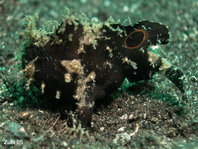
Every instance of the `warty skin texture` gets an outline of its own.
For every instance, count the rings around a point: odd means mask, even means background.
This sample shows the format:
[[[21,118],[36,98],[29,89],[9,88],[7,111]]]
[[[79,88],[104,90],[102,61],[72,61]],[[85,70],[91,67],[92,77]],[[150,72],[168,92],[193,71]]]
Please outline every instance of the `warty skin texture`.
[[[130,81],[136,81],[152,79],[152,77],[156,72],[166,76],[169,79],[179,88],[181,92],[184,92],[182,78],[183,74],[180,70],[173,66],[165,59],[153,51],[147,50],[150,46],[168,43],[169,36],[167,27],[161,24],[147,21],[143,21],[133,26],[123,26],[119,24],[106,22],[93,24],[69,18],[63,21],[59,26],[55,33],[48,35],[48,39],[44,44],[40,44],[39,40],[32,37],[30,42],[24,49],[24,54],[22,58],[23,65],[26,76],[29,80],[28,86],[33,82],[37,87],[41,88],[42,93],[47,97],[52,104],[54,108],[57,108],[61,111],[74,111],[74,115],[83,127],[89,127],[91,123],[91,117],[95,101],[103,98],[107,95],[115,92],[125,79],[126,78]]]

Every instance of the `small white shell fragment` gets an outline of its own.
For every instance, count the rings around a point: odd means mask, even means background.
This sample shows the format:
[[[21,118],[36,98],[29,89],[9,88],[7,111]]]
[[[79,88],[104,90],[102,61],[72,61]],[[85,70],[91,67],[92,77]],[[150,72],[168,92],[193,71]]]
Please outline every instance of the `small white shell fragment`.
[[[118,132],[123,132],[125,129],[125,127],[122,127],[118,129]]]
[[[103,127],[101,127],[100,130],[101,131],[103,132],[105,128]]]
[[[122,120],[126,120],[128,117],[128,115],[126,114],[123,115],[119,118]]]
[[[132,115],[131,113],[128,118],[129,119],[133,119],[134,117],[133,113]]]
[[[136,124],[136,127],[134,132],[130,134],[131,137],[135,135],[138,131],[139,129],[139,124]]]

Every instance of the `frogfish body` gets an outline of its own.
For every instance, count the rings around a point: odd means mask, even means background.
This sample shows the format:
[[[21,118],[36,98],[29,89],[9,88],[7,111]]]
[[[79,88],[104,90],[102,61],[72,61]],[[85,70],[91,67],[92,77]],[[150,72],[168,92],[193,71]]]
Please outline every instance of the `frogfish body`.
[[[27,87],[32,83],[37,86],[46,97],[49,98],[49,102],[58,103],[57,106],[68,111],[74,111],[76,117],[83,127],[90,126],[91,117],[95,101],[105,97],[105,96],[114,92],[122,83],[125,78],[126,78],[130,81],[150,80],[155,73],[159,73],[166,76],[170,80],[178,87],[181,92],[184,92],[182,80],[183,73],[162,57],[151,49],[151,46],[163,44],[167,44],[169,37],[168,29],[166,26],[159,23],[147,21],[142,21],[134,25],[124,26],[113,21],[99,22],[92,22],[88,20],[79,19],[73,15],[65,18],[52,34],[39,34],[34,27],[30,27],[28,31],[28,44],[24,47],[23,52],[22,61],[24,69],[24,75],[28,78]]]

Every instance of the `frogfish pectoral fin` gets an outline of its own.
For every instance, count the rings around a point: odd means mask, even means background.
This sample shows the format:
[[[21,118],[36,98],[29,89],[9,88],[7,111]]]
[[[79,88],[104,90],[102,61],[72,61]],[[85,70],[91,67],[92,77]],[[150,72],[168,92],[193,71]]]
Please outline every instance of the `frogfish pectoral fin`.
[[[153,67],[153,71],[157,72],[165,76],[183,93],[184,93],[184,89],[183,82],[185,77],[184,76],[183,72],[175,66],[174,66],[164,58],[161,58],[159,55],[149,51],[148,54],[148,60],[152,66]]]

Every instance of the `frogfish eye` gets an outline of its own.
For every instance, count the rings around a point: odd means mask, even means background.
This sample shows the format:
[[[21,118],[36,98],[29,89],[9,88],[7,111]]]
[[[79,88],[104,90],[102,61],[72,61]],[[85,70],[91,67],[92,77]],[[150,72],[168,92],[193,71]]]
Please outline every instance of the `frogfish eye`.
[[[146,37],[146,31],[142,30],[136,30],[132,32],[126,37],[126,38],[124,42],[125,47],[131,49],[137,48],[145,41]]]

